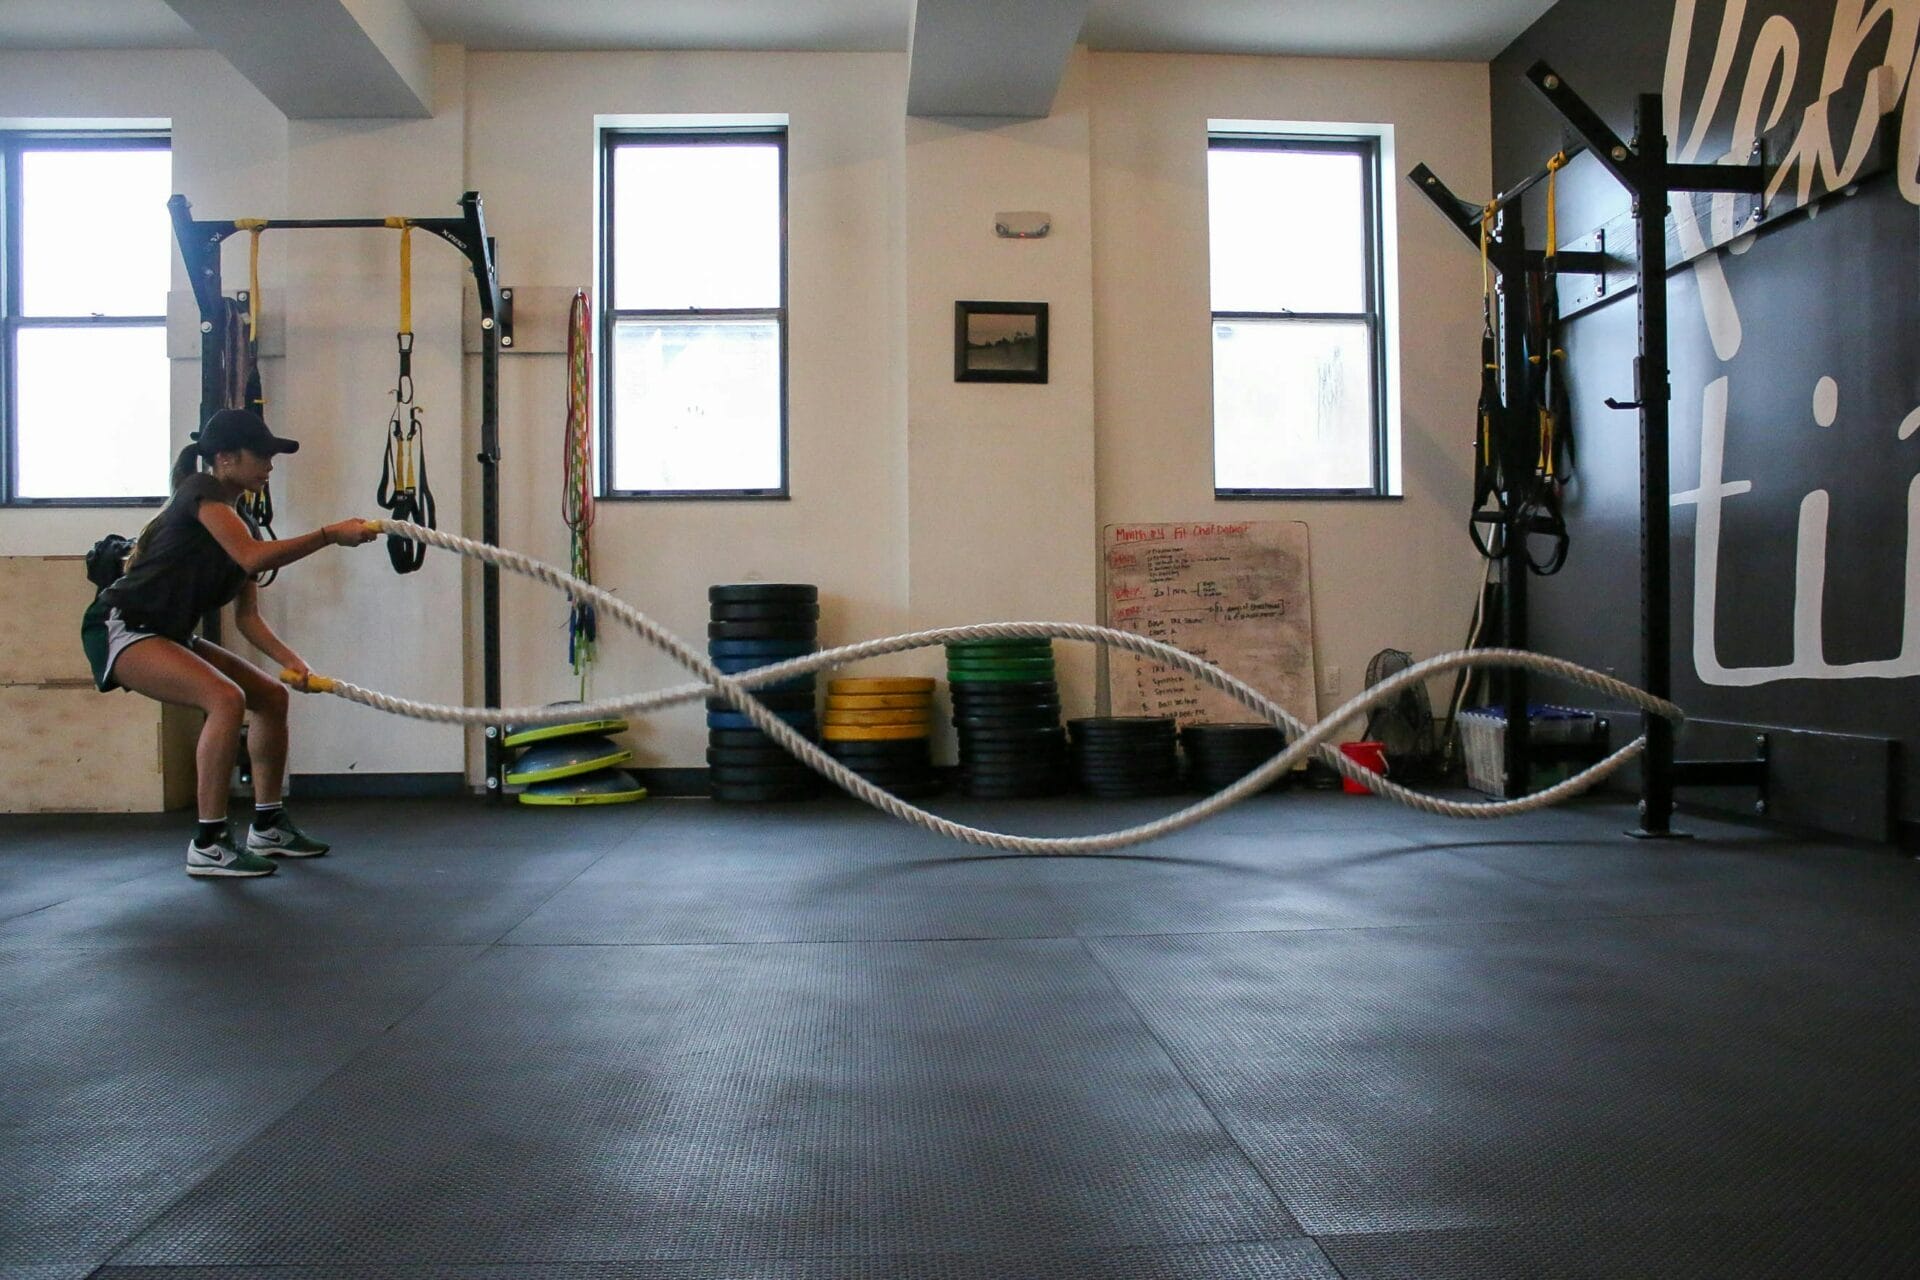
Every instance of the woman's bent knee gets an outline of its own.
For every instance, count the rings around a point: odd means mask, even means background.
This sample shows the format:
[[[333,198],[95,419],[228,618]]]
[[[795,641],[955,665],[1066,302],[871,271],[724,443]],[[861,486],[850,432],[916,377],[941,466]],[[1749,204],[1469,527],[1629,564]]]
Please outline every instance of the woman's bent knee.
[[[206,700],[202,708],[210,717],[225,718],[237,721],[243,718],[247,704],[246,694],[236,682],[220,676],[218,684],[210,684],[206,691]]]
[[[286,719],[290,703],[289,693],[283,685],[275,683],[268,685],[263,684],[249,691],[247,697],[247,708],[257,714],[279,719]]]

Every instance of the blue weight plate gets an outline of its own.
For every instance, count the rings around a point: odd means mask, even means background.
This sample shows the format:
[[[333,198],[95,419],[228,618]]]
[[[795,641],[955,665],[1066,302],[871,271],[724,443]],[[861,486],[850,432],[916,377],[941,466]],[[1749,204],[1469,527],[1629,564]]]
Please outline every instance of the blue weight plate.
[[[743,713],[734,712],[710,712],[707,716],[708,729],[744,730],[758,727]],[[812,735],[817,730],[817,716],[810,712],[779,713],[778,718],[807,735]]]
[[[710,639],[708,646],[709,655],[716,658],[725,657],[753,657],[776,655],[791,657],[813,652],[816,646],[812,641],[803,639]]]

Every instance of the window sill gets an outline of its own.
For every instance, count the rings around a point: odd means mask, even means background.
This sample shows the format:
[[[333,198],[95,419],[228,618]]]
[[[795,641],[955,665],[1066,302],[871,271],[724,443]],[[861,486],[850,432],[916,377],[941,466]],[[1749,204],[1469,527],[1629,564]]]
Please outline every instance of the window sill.
[[[1369,501],[1400,502],[1404,500],[1404,495],[1353,490],[1225,490],[1216,489],[1212,495],[1219,501],[1334,501],[1338,502]]]
[[[12,498],[0,503],[0,510],[15,510],[19,511],[106,508],[161,508],[169,501],[165,496],[131,498],[64,498],[52,499]]]
[[[718,501],[790,501],[792,496],[788,489],[776,489],[674,491],[622,491],[599,494],[594,499],[595,503],[626,502],[642,503],[662,501],[675,502]]]

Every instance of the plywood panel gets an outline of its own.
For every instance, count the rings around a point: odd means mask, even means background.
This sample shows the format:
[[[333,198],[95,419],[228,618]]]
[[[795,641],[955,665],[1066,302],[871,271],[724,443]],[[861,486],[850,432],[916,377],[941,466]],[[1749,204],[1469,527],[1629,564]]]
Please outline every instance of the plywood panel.
[[[91,674],[80,641],[80,618],[96,592],[86,577],[82,555],[46,557],[0,557],[0,600],[7,602],[0,612],[0,684],[91,683]]]
[[[11,730],[6,750],[0,753],[0,812],[151,812],[173,807],[191,798],[193,777],[192,747],[198,715],[125,693],[101,694],[91,688],[15,686],[0,687],[0,716]]]

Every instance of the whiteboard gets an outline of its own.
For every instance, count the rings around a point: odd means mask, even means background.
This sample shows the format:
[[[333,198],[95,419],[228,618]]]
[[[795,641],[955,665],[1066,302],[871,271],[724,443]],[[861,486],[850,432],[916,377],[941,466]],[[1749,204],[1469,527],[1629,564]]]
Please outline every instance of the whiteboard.
[[[1106,625],[1171,644],[1236,676],[1310,724],[1318,718],[1314,680],[1308,527],[1292,520],[1107,525],[1103,532]],[[1116,649],[1107,650],[1109,703],[1113,715],[1171,716],[1180,724],[1256,721],[1257,714],[1184,670]]]

